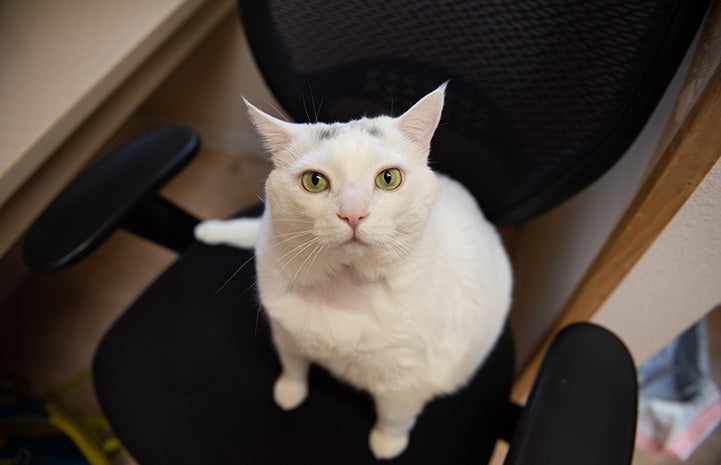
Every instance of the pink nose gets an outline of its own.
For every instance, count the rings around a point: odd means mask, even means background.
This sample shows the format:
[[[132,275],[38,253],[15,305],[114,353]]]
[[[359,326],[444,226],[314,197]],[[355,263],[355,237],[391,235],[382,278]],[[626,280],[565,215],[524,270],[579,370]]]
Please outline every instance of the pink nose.
[[[369,215],[369,211],[362,209],[350,208],[341,210],[337,215],[340,218],[349,224],[354,231],[357,229],[363,219],[364,219]]]

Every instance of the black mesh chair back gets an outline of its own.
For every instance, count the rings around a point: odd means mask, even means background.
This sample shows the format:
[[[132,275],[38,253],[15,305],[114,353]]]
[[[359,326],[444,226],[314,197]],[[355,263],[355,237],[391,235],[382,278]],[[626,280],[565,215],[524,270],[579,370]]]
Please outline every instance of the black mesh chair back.
[[[515,2],[497,1],[419,0],[386,1],[380,0],[287,0],[262,2],[240,1],[242,17],[255,58],[272,91],[286,110],[299,121],[342,121],[366,115],[399,114],[441,83],[450,79],[443,118],[433,141],[431,156],[433,167],[458,179],[473,191],[488,217],[499,224],[517,223],[552,208],[600,176],[624,153],[656,106],[689,45],[708,5],[708,1],[654,0],[605,1],[537,0]]]

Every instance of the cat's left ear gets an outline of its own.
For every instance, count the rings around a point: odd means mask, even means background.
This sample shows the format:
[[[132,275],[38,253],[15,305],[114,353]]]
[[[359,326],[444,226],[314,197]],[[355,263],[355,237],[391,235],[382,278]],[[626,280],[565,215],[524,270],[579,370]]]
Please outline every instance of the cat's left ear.
[[[281,120],[267,114],[256,107],[243,97],[251,121],[256,130],[262,138],[266,147],[274,157],[281,153],[285,152],[293,139],[297,137],[300,125]]]
[[[396,126],[410,141],[416,144],[427,153],[430,147],[430,141],[438,125],[443,108],[445,92],[447,81],[435,90],[425,96],[402,115],[396,119]]]

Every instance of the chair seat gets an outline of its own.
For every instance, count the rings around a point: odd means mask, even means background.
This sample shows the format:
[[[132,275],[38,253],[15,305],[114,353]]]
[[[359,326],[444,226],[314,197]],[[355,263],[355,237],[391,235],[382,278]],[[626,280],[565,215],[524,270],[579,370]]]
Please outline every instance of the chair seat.
[[[269,324],[259,305],[251,252],[222,246],[211,247],[196,242],[139,298],[106,335],[97,352],[94,364],[94,380],[101,405],[121,440],[141,465],[188,464],[365,464],[374,462],[366,440],[375,418],[371,397],[335,380],[318,366],[311,369],[308,399],[297,409],[286,413],[273,403],[272,386],[281,369],[270,339]],[[392,463],[420,463],[486,464],[504,424],[513,369],[513,355],[511,335],[506,329],[497,346],[470,384],[458,394],[432,401],[419,418],[407,450]],[[224,283],[249,259],[248,263],[223,287]]]

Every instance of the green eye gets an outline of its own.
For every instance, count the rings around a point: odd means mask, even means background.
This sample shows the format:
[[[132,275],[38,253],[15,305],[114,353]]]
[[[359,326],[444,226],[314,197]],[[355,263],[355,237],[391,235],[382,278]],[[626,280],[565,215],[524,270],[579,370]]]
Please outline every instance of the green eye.
[[[400,185],[402,180],[402,176],[400,170],[396,168],[391,168],[382,171],[378,174],[375,181],[377,186],[381,189],[386,190],[393,190],[397,189]]]
[[[309,192],[313,193],[317,193],[321,192],[325,190],[329,187],[329,183],[326,177],[320,173],[313,171],[308,171],[303,174],[301,179],[303,187]]]

